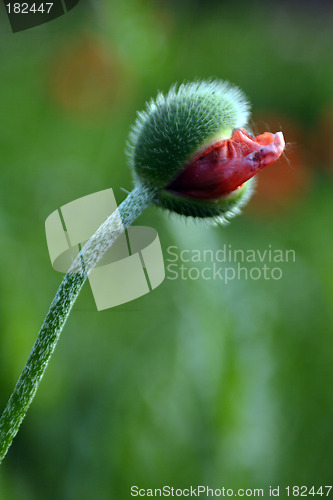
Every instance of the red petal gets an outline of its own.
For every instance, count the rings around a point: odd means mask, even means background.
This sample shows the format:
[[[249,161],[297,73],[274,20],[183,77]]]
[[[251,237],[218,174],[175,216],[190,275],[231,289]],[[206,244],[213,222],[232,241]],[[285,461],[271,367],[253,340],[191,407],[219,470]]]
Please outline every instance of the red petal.
[[[245,129],[235,129],[231,138],[226,140],[217,142],[202,152],[190,162],[176,179],[168,186],[168,190],[185,196],[206,199],[215,199],[228,194],[235,190],[261,170],[278,159],[284,150],[285,144],[282,132],[274,134],[267,132],[256,137],[249,135]]]

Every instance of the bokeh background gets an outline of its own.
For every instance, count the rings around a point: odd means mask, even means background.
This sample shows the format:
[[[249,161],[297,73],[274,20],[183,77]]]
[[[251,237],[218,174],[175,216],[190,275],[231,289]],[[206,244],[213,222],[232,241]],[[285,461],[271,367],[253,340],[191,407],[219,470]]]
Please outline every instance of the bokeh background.
[[[74,500],[130,498],[130,485],[155,488],[167,485],[182,488],[203,483],[215,488],[259,488],[333,484],[333,313],[332,219],[333,143],[333,3],[313,1],[221,1],[83,0],[70,13],[43,26],[13,34],[1,4],[0,91],[0,404],[4,407],[26,359],[61,278],[50,266],[44,231],[44,221],[53,210],[81,196],[112,187],[119,203],[133,184],[123,151],[130,126],[147,99],[176,82],[215,76],[236,83],[248,94],[253,110],[251,125],[255,132],[283,130],[288,144],[285,157],[260,175],[256,194],[242,215],[225,228],[188,224],[152,206],[137,221],[158,229],[164,253],[169,245],[190,249],[220,249],[225,244],[237,249],[295,249],[297,262],[282,264],[283,276],[280,280],[235,280],[226,284],[218,280],[166,280],[157,290],[135,301],[98,313],[88,284],[77,302],[31,408],[0,470],[0,500]]]

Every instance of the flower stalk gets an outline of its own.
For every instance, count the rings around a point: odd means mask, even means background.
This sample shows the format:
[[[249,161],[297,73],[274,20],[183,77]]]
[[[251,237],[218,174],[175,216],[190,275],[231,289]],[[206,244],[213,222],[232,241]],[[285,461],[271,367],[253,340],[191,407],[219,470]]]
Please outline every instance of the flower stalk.
[[[122,233],[148,206],[154,198],[155,191],[138,184],[134,189],[120,205],[116,211],[108,217],[85,245],[74,261],[64,278],[53,300],[22,372],[3,412],[0,419],[0,464],[5,456],[23,420],[34,397],[70,312],[89,274],[114,242]]]

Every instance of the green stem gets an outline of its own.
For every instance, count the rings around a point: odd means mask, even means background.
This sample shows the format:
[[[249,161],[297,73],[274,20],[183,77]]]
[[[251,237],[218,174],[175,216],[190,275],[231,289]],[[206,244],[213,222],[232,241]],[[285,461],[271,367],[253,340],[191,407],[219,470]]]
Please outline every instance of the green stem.
[[[0,464],[5,456],[22,422],[33,399],[61,333],[66,321],[83,285],[91,271],[118,237],[143,211],[153,200],[156,191],[139,185],[131,192],[118,208],[99,228],[85,245],[80,253],[76,258],[64,278],[53,300],[22,372],[0,419]]]

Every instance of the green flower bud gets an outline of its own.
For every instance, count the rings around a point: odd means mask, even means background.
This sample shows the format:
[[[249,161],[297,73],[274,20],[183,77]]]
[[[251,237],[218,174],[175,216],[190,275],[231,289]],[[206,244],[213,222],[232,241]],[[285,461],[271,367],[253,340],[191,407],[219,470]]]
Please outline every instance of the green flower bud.
[[[149,102],[145,111],[140,112],[130,134],[127,153],[136,181],[157,191],[154,200],[156,204],[185,216],[208,218],[214,221],[224,222],[239,212],[241,207],[248,201],[252,191],[252,176],[279,156],[284,148],[283,135],[269,134],[253,138],[243,128],[247,123],[249,116],[249,104],[243,93],[237,88],[226,82],[214,80],[182,84],[178,89],[174,85],[166,95],[159,93],[156,99]]]

